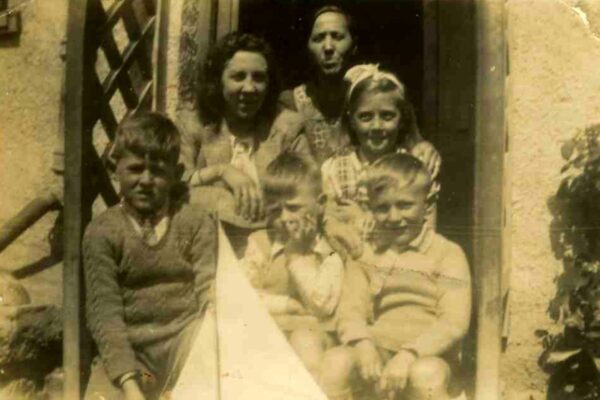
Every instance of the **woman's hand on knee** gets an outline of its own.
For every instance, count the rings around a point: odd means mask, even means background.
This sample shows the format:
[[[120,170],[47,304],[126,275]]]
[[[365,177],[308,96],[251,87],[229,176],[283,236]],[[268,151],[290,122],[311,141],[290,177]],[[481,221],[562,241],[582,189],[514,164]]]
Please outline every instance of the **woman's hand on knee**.
[[[260,187],[246,174],[231,165],[225,165],[221,173],[221,179],[232,191],[235,199],[236,213],[248,220],[255,221],[262,219],[264,216],[264,207],[262,193]]]
[[[358,357],[360,374],[363,379],[367,381],[374,381],[380,378],[382,367],[381,358],[373,342],[369,339],[363,339],[355,345]]]
[[[380,386],[381,390],[388,393],[388,399],[393,400],[397,394],[404,390],[407,384],[410,369],[412,365],[416,360],[416,356],[410,352],[401,350],[390,360],[388,362],[384,367],[380,382]]]

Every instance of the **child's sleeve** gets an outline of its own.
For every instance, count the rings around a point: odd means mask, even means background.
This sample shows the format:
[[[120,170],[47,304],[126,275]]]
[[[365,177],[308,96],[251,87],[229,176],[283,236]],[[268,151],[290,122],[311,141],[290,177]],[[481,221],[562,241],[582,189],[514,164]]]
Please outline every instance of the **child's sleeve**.
[[[325,317],[330,316],[334,312],[340,297],[343,278],[343,263],[340,257],[336,252],[326,257],[319,266],[315,257],[298,257],[293,259],[288,265],[291,274],[296,288],[305,307],[314,315],[321,317]]]
[[[200,225],[194,234],[192,246],[192,260],[196,274],[195,279],[195,284],[196,294],[199,301],[199,311],[203,312],[206,306],[214,297],[213,291],[216,271],[218,252],[218,236],[217,219],[214,214],[206,214],[199,224]]]
[[[442,293],[437,305],[438,319],[428,330],[411,342],[404,344],[406,348],[414,349],[421,356],[438,356],[443,354],[461,341],[468,331],[471,314],[471,281],[468,263],[462,249],[455,244],[451,244],[448,249],[447,255],[442,261],[438,279],[439,286]]]
[[[240,263],[242,269],[253,287],[254,287],[266,308],[272,314],[283,314],[287,312],[289,296],[273,294],[269,293],[263,289],[264,285],[264,276],[267,260],[254,235],[250,235],[244,255]]]
[[[109,232],[103,232],[98,226],[94,226],[86,232],[83,242],[83,261],[86,289],[86,309],[89,329],[97,346],[109,379],[114,381],[124,374],[136,370],[136,357],[128,338],[123,312],[123,303],[120,289],[117,278],[117,251],[111,238]]]
[[[357,261],[349,261],[346,266],[343,282],[342,291],[337,313],[338,325],[338,333],[343,344],[346,344],[371,337],[368,328],[368,324],[372,319],[372,302],[368,278],[362,264]]]

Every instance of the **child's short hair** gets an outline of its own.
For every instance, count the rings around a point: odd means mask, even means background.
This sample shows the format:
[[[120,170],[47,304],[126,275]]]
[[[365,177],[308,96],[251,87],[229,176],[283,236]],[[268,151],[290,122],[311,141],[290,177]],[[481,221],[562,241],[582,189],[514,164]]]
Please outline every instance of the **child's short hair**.
[[[309,187],[314,190],[317,195],[321,193],[321,175],[319,167],[312,159],[296,153],[290,152],[284,152],[278,156],[268,165],[265,176],[263,180],[263,188],[266,198],[282,198],[295,196],[300,186]]]
[[[178,161],[180,149],[180,134],[174,123],[167,117],[161,113],[153,112],[143,112],[131,116],[122,121],[118,128],[114,145],[112,151],[111,157],[114,161],[118,161],[124,154],[127,151],[139,156],[148,156],[153,159],[159,159],[176,165]]]
[[[380,158],[370,167],[365,184],[367,189],[368,196],[370,201],[376,199],[390,187],[407,187],[413,185],[417,180],[428,194],[432,183],[430,176],[426,167],[420,160],[413,156],[405,153],[391,153]]]

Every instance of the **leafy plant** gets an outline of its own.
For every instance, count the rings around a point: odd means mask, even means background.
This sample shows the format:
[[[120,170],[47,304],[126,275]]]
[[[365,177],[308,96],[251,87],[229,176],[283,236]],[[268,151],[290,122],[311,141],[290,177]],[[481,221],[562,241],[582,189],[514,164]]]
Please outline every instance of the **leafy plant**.
[[[550,229],[551,242],[554,255],[563,262],[563,271],[556,280],[557,290],[548,310],[551,317],[557,324],[554,332],[540,331],[536,333],[543,339],[544,351],[540,359],[540,365],[553,375],[550,381],[555,383],[565,381],[564,390],[580,394],[568,398],[587,399],[600,399],[600,379],[593,360],[600,357],[600,124],[587,127],[563,144],[561,151],[565,163],[561,170],[561,182],[555,195],[547,202],[553,217]],[[594,368],[585,384],[580,382],[578,387],[567,377],[565,365],[574,362],[577,357],[587,357]],[[560,353],[568,355],[564,357],[555,357]],[[576,367],[581,367],[582,363],[578,362]]]

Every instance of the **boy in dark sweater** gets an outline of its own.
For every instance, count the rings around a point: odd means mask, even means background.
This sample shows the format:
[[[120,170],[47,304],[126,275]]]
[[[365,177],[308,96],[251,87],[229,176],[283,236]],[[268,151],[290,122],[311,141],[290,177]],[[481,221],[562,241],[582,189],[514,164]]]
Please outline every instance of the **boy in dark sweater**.
[[[168,118],[157,113],[147,113],[128,118],[119,128],[114,149],[121,199],[120,204],[110,208],[92,221],[85,232],[83,246],[88,326],[98,347],[99,359],[95,360],[85,399],[156,399],[173,386],[182,367],[210,297],[210,290],[215,275],[217,252],[217,223],[214,217],[193,206],[184,203],[174,195],[183,169],[178,165],[179,149],[179,134],[176,127]]]

